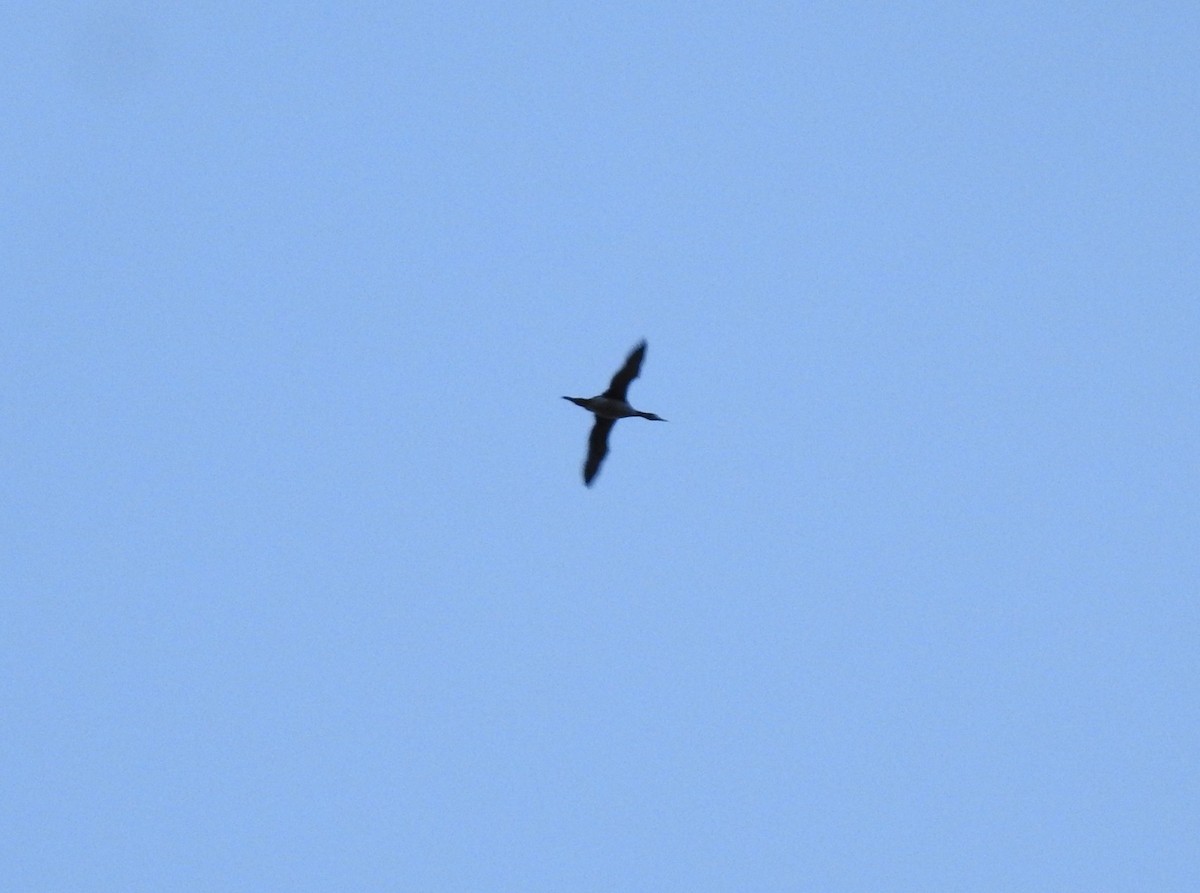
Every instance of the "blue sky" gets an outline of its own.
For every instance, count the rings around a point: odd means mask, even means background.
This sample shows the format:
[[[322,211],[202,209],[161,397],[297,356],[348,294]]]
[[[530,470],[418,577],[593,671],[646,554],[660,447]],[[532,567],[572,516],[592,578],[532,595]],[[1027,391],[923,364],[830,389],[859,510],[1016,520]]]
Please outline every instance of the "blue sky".
[[[1200,887],[1200,474],[1200,140],[1200,10],[1192,3],[389,4],[13,3],[0,14],[2,372],[0,874],[8,890],[1191,891]],[[559,397],[596,393],[641,337],[650,351],[630,398],[671,423],[620,422],[595,487],[579,480],[590,417]]]

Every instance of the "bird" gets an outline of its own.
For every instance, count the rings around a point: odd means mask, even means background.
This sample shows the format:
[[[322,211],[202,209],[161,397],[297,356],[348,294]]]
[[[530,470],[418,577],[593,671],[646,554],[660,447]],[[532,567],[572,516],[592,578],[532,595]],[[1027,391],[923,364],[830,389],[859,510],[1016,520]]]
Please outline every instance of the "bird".
[[[563,398],[593,413],[596,418],[589,437],[588,453],[583,468],[583,479],[586,486],[591,486],[608,451],[608,436],[616,421],[623,418],[638,417],[654,421],[668,421],[655,414],[634,409],[627,401],[627,391],[631,382],[638,377],[647,350],[647,342],[643,339],[629,354],[621,368],[614,374],[608,388],[601,395],[585,398],[564,396]]]

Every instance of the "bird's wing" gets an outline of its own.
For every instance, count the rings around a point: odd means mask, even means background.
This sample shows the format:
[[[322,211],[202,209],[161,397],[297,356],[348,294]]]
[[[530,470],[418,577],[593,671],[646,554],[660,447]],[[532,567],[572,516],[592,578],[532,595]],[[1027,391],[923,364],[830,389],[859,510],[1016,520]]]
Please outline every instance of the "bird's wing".
[[[637,378],[646,352],[647,343],[643,340],[628,356],[623,366],[613,377],[608,388],[602,396],[622,401],[626,400],[626,393],[630,383]]]
[[[602,462],[608,451],[608,435],[616,420],[603,418],[597,416],[589,437],[589,447],[583,473],[585,484],[590,486],[598,471]]]

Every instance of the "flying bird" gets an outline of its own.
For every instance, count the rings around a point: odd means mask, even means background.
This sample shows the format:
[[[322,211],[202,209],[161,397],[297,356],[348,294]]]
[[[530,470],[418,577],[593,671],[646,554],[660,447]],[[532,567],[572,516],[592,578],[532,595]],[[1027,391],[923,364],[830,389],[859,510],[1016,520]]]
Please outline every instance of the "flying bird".
[[[656,414],[636,410],[627,401],[626,395],[630,383],[637,378],[646,352],[647,344],[644,339],[631,352],[623,365],[612,378],[608,389],[598,396],[586,398],[564,396],[563,398],[593,413],[596,418],[589,438],[588,454],[583,469],[584,484],[590,487],[608,451],[608,436],[617,420],[635,416],[654,421],[667,421]]]

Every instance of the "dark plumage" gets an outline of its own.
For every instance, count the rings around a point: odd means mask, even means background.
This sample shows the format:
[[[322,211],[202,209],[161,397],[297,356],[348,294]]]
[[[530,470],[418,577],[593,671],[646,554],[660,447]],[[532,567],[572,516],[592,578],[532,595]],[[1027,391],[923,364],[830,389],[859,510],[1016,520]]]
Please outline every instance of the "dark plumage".
[[[589,437],[589,448],[583,471],[584,483],[590,486],[608,452],[608,435],[617,420],[634,416],[657,421],[667,421],[657,415],[637,410],[628,404],[626,395],[630,383],[637,378],[646,352],[647,345],[644,339],[628,356],[624,364],[611,379],[608,389],[600,395],[588,398],[570,397],[563,398],[592,412],[596,418]]]
[[[638,377],[642,363],[646,353],[647,343],[644,339],[628,356],[622,367],[613,375],[608,388],[601,396],[623,402],[627,401],[627,391],[631,382]]]
[[[588,451],[584,465],[583,474],[585,485],[590,486],[609,450],[607,440],[616,420],[596,416],[588,439]]]

